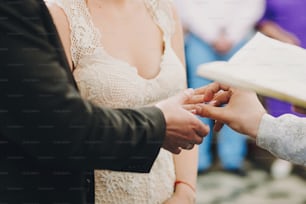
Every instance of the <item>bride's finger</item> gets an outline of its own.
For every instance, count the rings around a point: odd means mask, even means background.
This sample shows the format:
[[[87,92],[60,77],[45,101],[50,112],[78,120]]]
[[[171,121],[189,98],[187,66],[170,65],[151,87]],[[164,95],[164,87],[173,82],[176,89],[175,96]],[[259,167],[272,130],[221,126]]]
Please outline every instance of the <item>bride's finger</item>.
[[[204,95],[200,94],[195,94],[197,95],[193,95],[184,103],[189,104],[203,103],[204,101]]]
[[[196,114],[196,108],[195,104],[186,104],[181,106],[183,107],[183,108],[188,111],[194,114]]]

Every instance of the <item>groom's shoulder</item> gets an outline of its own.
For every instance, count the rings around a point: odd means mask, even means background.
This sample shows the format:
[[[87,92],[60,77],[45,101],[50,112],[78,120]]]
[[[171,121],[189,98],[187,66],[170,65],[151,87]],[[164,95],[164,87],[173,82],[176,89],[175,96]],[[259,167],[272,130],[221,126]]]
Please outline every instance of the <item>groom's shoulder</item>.
[[[18,16],[26,18],[23,20],[29,20],[29,19],[33,20],[36,18],[40,18],[42,14],[43,10],[42,9],[45,5],[44,1],[40,0],[0,0],[0,11],[2,19],[0,20],[10,19],[12,15],[13,16]]]

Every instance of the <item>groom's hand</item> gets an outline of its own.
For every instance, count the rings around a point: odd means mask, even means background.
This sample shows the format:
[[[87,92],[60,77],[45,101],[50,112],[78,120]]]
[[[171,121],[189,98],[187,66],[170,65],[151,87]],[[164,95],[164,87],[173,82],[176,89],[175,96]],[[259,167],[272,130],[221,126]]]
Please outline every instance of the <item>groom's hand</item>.
[[[181,152],[181,149],[192,149],[195,144],[199,144],[203,142],[203,137],[207,135],[209,131],[209,127],[201,122],[194,114],[187,110],[183,108],[183,105],[189,102],[193,98],[194,90],[189,89],[176,96],[172,97],[155,105],[163,112],[166,122],[166,134],[164,142],[162,147],[171,152],[177,154]]]

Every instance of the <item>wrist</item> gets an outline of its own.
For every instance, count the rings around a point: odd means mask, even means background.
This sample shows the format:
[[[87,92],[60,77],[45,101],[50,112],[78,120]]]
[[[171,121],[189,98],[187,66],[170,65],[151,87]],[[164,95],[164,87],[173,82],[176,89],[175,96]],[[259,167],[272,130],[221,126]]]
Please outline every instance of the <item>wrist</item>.
[[[250,127],[250,132],[249,136],[255,139],[257,138],[260,126],[262,119],[266,112],[265,111],[261,111],[260,113],[259,111],[257,118],[256,116],[256,120],[254,120],[254,124],[253,126],[255,127],[251,128]]]
[[[195,203],[196,197],[196,190],[194,186],[186,182],[180,181],[176,181],[175,184],[175,194],[180,197],[183,198],[185,199],[183,200],[188,200],[188,203]]]

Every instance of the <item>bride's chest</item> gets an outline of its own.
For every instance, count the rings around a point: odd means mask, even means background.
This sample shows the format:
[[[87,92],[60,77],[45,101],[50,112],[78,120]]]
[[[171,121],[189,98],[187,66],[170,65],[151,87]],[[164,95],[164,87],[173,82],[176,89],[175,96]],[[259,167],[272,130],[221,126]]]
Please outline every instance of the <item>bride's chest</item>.
[[[82,96],[90,100],[98,105],[120,108],[121,107],[137,107],[155,103],[158,101],[173,95],[185,88],[186,84],[185,70],[179,60],[171,52],[166,54],[165,55],[160,65],[159,73],[153,79],[145,79],[139,75],[136,68],[123,61],[117,60],[110,56],[104,55],[98,52],[90,56],[84,57],[80,61],[78,67],[74,72],[74,76],[76,80]]]

